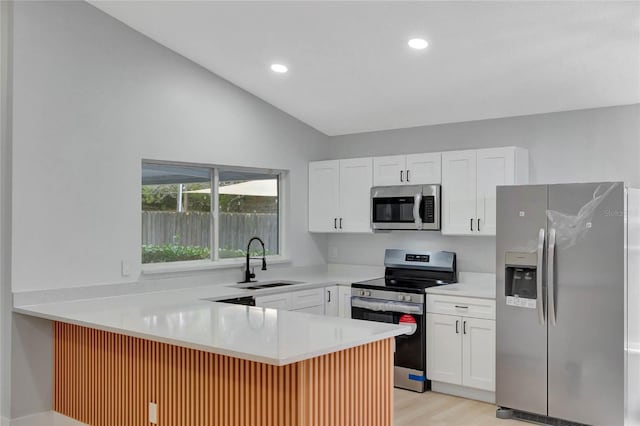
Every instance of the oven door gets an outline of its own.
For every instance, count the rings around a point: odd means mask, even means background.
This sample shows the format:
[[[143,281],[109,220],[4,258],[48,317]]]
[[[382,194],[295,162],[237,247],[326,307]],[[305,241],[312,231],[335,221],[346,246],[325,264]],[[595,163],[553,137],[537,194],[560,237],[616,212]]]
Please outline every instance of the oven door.
[[[394,359],[394,385],[401,388],[421,392],[425,390],[426,372],[426,327],[423,304],[398,302],[379,299],[356,297],[351,298],[352,308],[352,318],[357,319],[396,324],[402,323],[412,326],[413,333],[395,336],[396,348]]]
[[[371,225],[373,230],[440,230],[440,185],[408,185],[399,186],[375,187],[371,189]]]

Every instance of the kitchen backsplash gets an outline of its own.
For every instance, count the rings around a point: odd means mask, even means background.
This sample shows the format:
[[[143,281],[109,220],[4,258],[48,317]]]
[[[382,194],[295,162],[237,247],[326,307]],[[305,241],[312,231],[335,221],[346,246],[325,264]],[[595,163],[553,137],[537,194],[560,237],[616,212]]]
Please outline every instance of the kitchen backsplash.
[[[376,266],[382,265],[384,260],[384,249],[389,248],[402,248],[428,250],[440,250],[453,251],[457,253],[457,265],[459,271],[495,273],[495,237],[484,237],[444,236],[438,232],[394,231],[372,234],[333,234],[328,236],[328,263],[371,265]]]

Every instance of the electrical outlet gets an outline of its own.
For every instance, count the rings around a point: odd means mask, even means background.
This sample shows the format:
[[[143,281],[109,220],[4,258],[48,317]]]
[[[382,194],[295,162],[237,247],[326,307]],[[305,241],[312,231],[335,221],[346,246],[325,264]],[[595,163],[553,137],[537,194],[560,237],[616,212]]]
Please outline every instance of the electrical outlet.
[[[130,263],[130,262],[126,260],[122,260],[121,263],[121,272],[122,276],[129,276],[131,272]]]
[[[153,424],[157,424],[158,423],[157,404],[150,401],[149,406],[149,422]]]

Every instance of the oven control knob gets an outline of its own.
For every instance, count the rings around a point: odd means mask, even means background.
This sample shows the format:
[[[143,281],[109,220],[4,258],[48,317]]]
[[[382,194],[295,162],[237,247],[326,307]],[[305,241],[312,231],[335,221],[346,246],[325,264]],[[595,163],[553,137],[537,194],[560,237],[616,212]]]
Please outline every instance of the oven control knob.
[[[404,301],[408,301],[407,302],[411,301],[411,296],[407,295],[408,296],[404,296]]]
[[[365,296],[371,296],[371,292],[370,291],[366,291],[365,294]]]
[[[399,301],[403,301],[404,300],[404,296],[402,295],[398,295],[398,299]]]
[[[359,293],[360,296],[364,296],[365,295],[365,291],[364,290],[360,290]]]

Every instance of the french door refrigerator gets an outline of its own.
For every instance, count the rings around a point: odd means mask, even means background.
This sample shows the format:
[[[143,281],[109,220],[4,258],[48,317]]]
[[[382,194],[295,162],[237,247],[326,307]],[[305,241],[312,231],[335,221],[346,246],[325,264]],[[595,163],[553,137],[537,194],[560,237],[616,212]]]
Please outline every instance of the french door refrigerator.
[[[499,407],[497,417],[514,416],[521,419],[550,424],[625,425],[625,415],[628,410],[638,410],[628,403],[627,371],[628,367],[628,319],[638,320],[634,313],[630,318],[627,311],[628,294],[637,295],[637,277],[627,277],[628,250],[627,201],[629,192],[621,182],[512,186],[502,186],[497,188],[496,280],[497,327],[496,344],[496,402]]]

